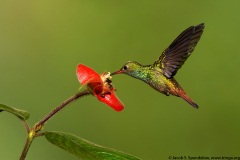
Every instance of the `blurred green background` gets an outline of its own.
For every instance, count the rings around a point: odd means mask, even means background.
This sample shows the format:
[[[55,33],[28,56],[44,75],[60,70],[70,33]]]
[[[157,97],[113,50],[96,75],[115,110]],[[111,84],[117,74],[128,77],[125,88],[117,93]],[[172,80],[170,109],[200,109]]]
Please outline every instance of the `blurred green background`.
[[[199,104],[200,109],[196,110],[180,98],[160,94],[142,82],[123,75],[114,76],[113,82],[117,90],[117,95],[125,103],[125,110],[119,113],[101,103],[91,96],[83,98],[73,103],[48,122],[44,129],[51,131],[62,131],[75,134],[100,145],[123,151],[146,160],[168,159],[169,156],[239,156],[240,129],[239,102],[240,94],[239,89],[240,75],[238,70],[240,66],[240,55],[238,46],[240,41],[240,10],[240,1],[188,1],[126,0],[117,1],[104,0],[100,1],[76,0],[61,1],[51,0],[24,1],[12,0],[0,0],[0,103],[29,111],[31,115],[28,123],[32,126],[51,110],[66,99],[77,92],[80,85],[75,75],[76,64],[82,63],[91,67],[100,73],[104,71],[114,71],[120,68],[126,61],[135,60],[143,64],[151,64],[171,42],[187,27],[204,22],[206,27],[203,35],[194,53],[188,60],[175,77],[192,99]],[[18,159],[21,153],[27,135],[24,128],[19,120],[10,114],[4,112],[0,113],[0,159]],[[77,158],[50,144],[43,138],[38,138],[33,142],[26,159],[43,160],[57,159],[61,160]]]

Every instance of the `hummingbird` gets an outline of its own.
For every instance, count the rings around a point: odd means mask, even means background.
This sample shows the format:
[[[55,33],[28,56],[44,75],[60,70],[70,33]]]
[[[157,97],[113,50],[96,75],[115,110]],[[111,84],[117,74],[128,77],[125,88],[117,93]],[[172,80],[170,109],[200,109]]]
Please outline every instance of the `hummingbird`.
[[[179,69],[180,69],[189,56],[191,55],[200,39],[204,29],[204,23],[195,26],[191,26],[186,29],[165,49],[157,60],[153,64],[149,65],[143,65],[137,62],[133,61],[129,61],[125,64],[123,66],[120,70],[114,72],[110,75],[122,74],[126,74],[132,77],[143,81],[159,92],[165,94],[166,96],[173,95],[182,98],[195,108],[198,108],[198,106],[186,93],[179,84],[174,77]]]

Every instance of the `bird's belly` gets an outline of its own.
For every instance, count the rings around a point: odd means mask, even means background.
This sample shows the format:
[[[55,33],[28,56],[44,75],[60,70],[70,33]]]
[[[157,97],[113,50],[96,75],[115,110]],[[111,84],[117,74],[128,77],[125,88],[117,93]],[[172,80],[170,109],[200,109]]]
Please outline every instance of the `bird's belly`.
[[[158,77],[155,79],[150,80],[150,86],[159,92],[160,92],[168,96],[170,95],[170,89],[168,85],[167,86],[167,81],[166,77],[161,77],[163,78]]]

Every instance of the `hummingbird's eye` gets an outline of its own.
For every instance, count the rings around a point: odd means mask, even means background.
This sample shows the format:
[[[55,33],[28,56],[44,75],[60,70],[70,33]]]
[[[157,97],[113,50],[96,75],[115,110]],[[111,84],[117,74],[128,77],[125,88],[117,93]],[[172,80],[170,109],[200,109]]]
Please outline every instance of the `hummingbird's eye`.
[[[123,70],[127,70],[129,68],[125,65],[123,68]]]

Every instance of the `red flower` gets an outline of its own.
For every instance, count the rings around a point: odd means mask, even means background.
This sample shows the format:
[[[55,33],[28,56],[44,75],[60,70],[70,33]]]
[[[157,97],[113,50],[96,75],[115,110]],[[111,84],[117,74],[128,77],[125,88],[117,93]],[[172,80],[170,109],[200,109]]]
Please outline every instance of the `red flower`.
[[[78,64],[76,72],[78,79],[82,85],[87,85],[88,88],[95,97],[100,101],[106,104],[112,108],[117,111],[120,111],[124,109],[123,103],[118,99],[114,92],[115,89],[113,87],[110,79],[111,79],[110,73],[108,73],[104,72],[103,74],[99,74],[90,68],[82,64]]]

